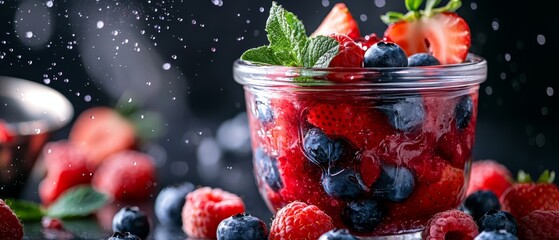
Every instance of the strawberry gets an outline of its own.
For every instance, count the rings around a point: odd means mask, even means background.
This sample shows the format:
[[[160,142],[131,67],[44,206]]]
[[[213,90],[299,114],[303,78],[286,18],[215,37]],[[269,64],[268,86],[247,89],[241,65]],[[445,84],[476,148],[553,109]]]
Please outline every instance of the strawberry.
[[[520,219],[537,210],[555,211],[559,210],[559,187],[553,183],[555,173],[547,170],[542,173],[537,182],[532,182],[530,176],[522,171],[519,171],[518,182],[514,184],[503,193],[500,199],[502,210],[510,212],[516,219]]]
[[[346,35],[336,33],[332,33],[328,36],[339,42],[339,50],[337,55],[330,61],[329,67],[362,67],[364,55],[364,51],[362,47],[354,42],[351,38]]]
[[[0,198],[0,239],[11,240],[19,240],[23,239],[23,227],[21,223],[15,214],[9,206]]]
[[[87,152],[88,160],[88,165],[94,169],[104,160],[110,155],[123,150],[132,149],[136,143],[135,129],[131,122],[122,116],[112,108],[106,107],[95,107],[86,110],[80,114],[74,123],[70,131],[69,140]]]
[[[466,195],[469,195],[480,190],[490,190],[494,192],[497,197],[500,197],[506,189],[507,190],[511,185],[513,180],[512,175],[508,169],[503,164],[499,163],[494,160],[480,160],[472,162],[470,177],[467,191]]]
[[[334,228],[331,217],[329,216],[316,206],[307,204],[299,201],[295,201],[290,203],[278,211],[271,225],[269,239],[272,240],[294,239],[292,240],[317,239],[324,233]]]
[[[454,1],[450,1],[448,5],[437,9],[433,9],[434,6],[428,5],[424,11],[420,11],[414,6],[410,6],[406,5],[411,14],[401,15],[392,12],[382,17],[383,21],[389,25],[384,34],[386,41],[394,42],[404,49],[408,56],[418,53],[426,52],[430,53],[439,60],[441,64],[451,64],[460,63],[465,60],[471,45],[471,35],[469,27],[465,20],[452,11],[456,10],[460,5]]]
[[[92,180],[92,185],[98,190],[107,194],[117,200],[122,200],[126,201],[144,199],[148,198],[154,189],[155,177],[155,168],[154,161],[151,156],[143,153],[131,150],[127,150],[112,155],[105,160],[99,167],[95,173]]]
[[[366,106],[364,102],[349,101],[337,99],[329,101],[323,101],[309,108],[306,118],[309,123],[321,129],[323,132],[332,137],[342,137],[347,139],[352,144],[359,149],[363,149],[370,145],[377,146],[386,136],[392,132],[384,116],[380,113],[371,108]]]
[[[519,234],[520,239],[528,240],[559,239],[559,228],[556,226],[559,226],[559,211],[550,211],[536,210],[524,217],[519,220]]]
[[[218,225],[223,220],[233,215],[243,213],[245,210],[244,204],[241,198],[236,195],[217,188],[213,189],[208,187],[203,187],[190,192],[186,197],[186,201],[184,206],[182,209],[182,220],[183,224],[182,228],[189,238],[200,239],[215,239]]]
[[[13,133],[8,128],[7,123],[6,123],[0,119],[0,144],[5,143],[7,143],[13,141],[14,137]]]
[[[360,35],[360,33],[357,22],[352,16],[347,7],[344,3],[338,3],[333,7],[329,13],[324,19],[320,25],[310,36],[313,37],[319,35],[329,35],[332,33],[343,34],[348,36],[352,39],[358,38]]]
[[[87,157],[84,152],[83,152],[72,143],[67,141],[59,141],[57,142],[51,142],[46,144],[43,149],[42,158],[47,168],[47,175],[41,182],[39,186],[39,195],[43,204],[47,206],[53,202],[65,191],[72,187],[83,184],[89,184],[92,178],[93,172],[87,168]]]

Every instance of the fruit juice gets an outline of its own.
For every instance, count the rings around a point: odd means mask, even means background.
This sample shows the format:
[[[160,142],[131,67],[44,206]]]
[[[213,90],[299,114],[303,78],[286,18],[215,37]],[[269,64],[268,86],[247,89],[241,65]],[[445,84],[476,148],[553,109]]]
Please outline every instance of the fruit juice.
[[[452,11],[458,6],[455,0],[440,8],[433,8],[437,1],[428,1],[424,13],[416,8],[421,4],[407,4],[408,9],[416,14],[394,15],[383,18],[389,25],[381,40],[374,33],[362,38],[355,22],[344,4],[337,4],[316,31],[307,38],[302,25],[294,15],[273,3],[266,27],[270,45],[247,50],[233,66],[234,77],[244,88],[252,143],[254,172],[260,192],[272,212],[296,200],[315,205],[333,219],[334,225],[361,237],[412,234],[419,232],[434,214],[458,207],[464,197],[469,177],[477,114],[479,84],[486,79],[487,65],[484,59],[468,52],[471,41],[469,29],[465,21]]]

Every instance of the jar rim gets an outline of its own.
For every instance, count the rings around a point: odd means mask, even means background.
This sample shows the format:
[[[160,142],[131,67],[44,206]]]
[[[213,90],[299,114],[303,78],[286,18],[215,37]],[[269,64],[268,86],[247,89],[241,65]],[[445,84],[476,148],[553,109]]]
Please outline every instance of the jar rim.
[[[244,86],[265,87],[295,87],[299,88],[318,87],[351,87],[403,89],[418,88],[423,89],[457,87],[462,87],[478,85],[486,80],[487,74],[487,62],[483,57],[470,53],[464,63],[421,67],[392,67],[374,68],[370,67],[334,68],[315,68],[260,65],[237,59],[233,65],[233,73],[235,81]]]

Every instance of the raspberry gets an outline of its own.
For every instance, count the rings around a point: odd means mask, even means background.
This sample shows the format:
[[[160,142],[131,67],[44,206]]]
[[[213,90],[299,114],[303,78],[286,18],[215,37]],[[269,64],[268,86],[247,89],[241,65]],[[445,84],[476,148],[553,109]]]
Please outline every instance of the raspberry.
[[[475,222],[472,217],[465,213],[458,210],[447,210],[449,211],[441,212],[436,214],[429,220],[425,229],[422,234],[423,239],[429,240],[454,239],[474,239],[478,234],[478,228]]]
[[[508,169],[503,165],[493,160],[482,160],[473,162],[471,170],[471,174],[467,191],[467,196],[477,191],[482,190],[490,190],[494,192],[499,198],[505,190],[511,186],[512,175]]]
[[[272,223],[270,231],[270,240],[289,239],[295,240],[302,239],[300,240],[309,239],[317,239],[326,232],[334,228],[331,217],[329,216],[317,207],[313,205],[308,205],[305,203],[299,201],[295,201],[290,203],[278,211]]]
[[[113,197],[117,200],[135,200],[148,198],[154,188],[155,176],[155,168],[153,159],[149,155],[139,152],[131,150],[127,150],[122,152],[112,155],[100,165],[92,179],[92,184],[96,189]]]
[[[186,202],[182,210],[183,231],[191,238],[210,238],[215,239],[218,226],[221,221],[236,214],[243,213],[245,210],[244,204],[241,198],[236,195],[217,188],[213,189],[209,187],[202,187],[190,193],[186,196]]]
[[[17,217],[8,205],[0,198],[0,239],[11,240],[18,240],[23,239],[23,227],[21,223]]]
[[[543,239],[559,239],[559,228],[556,226],[559,226],[559,211],[549,211],[537,210],[532,212],[526,216],[520,219],[519,224],[519,235],[520,239],[530,240]]]
[[[337,55],[330,61],[329,67],[362,67],[363,64],[364,50],[349,37],[345,35],[333,33],[328,36],[339,42],[339,51]]]

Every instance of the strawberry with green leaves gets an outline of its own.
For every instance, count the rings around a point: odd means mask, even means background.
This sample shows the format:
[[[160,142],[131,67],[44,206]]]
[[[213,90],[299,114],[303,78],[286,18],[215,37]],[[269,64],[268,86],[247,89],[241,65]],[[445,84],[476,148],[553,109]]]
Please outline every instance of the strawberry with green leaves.
[[[402,47],[408,56],[418,53],[430,53],[439,60],[441,64],[450,64],[461,63],[466,59],[471,43],[471,35],[469,26],[464,19],[454,12],[461,6],[461,0],[450,0],[447,5],[439,8],[435,8],[442,0],[427,0],[423,11],[419,8],[424,0],[406,0],[406,8],[410,11],[405,14],[394,12],[389,12],[380,18],[389,25],[384,34],[387,41],[393,42]]]
[[[555,172],[546,170],[540,176],[536,182],[532,181],[530,176],[521,170],[518,175],[518,182],[514,184],[507,190],[503,194],[500,199],[504,211],[508,211],[517,219],[521,219],[534,211],[539,210],[554,211],[559,210],[559,187],[553,183],[555,176]]]

